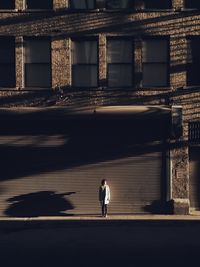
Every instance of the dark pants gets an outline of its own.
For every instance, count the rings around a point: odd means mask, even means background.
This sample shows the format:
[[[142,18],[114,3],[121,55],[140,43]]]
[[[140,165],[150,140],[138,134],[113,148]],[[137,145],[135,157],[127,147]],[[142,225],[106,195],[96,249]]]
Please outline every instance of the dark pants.
[[[102,210],[102,216],[106,216],[107,214],[108,208],[107,207],[107,203],[106,205],[104,201],[101,202]]]

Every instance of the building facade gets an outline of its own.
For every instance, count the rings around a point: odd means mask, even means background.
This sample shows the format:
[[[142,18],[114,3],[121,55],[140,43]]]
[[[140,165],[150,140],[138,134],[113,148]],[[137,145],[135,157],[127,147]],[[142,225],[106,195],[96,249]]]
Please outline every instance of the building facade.
[[[110,214],[163,213],[186,214],[200,209],[199,171],[200,167],[199,139],[200,111],[200,77],[199,73],[200,61],[199,47],[200,43],[200,3],[192,0],[164,0],[160,1],[140,0],[19,0],[5,0],[0,5],[0,115],[1,127],[0,146],[2,157],[2,165],[0,191],[0,216],[28,216],[51,215],[94,214],[99,212],[97,191],[101,179],[107,178],[112,188],[110,210]],[[35,205],[42,207],[34,213]]]

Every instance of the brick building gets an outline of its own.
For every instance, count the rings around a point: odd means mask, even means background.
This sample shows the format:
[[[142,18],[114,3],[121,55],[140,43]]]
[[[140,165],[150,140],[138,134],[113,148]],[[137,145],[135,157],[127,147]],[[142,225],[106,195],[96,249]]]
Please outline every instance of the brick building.
[[[0,190],[0,216],[27,216],[50,215],[95,214],[99,212],[97,192],[99,183],[103,177],[108,179],[112,189],[112,199],[109,212],[113,214],[154,213],[166,213],[170,212],[184,214],[200,209],[199,171],[200,167],[199,138],[200,112],[200,76],[198,71],[200,66],[200,23],[200,3],[192,0],[164,0],[160,1],[148,0],[42,0],[1,0],[0,9],[0,118],[1,123],[0,144],[2,159]],[[34,212],[36,206],[42,207]]]

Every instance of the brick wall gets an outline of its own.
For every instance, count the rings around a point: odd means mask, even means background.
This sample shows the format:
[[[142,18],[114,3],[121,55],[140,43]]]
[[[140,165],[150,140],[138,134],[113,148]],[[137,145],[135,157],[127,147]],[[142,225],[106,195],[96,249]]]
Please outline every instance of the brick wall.
[[[154,105],[183,105],[183,138],[171,142],[172,173],[172,198],[188,199],[189,191],[188,184],[189,174],[188,145],[187,141],[188,133],[188,122],[192,120],[200,120],[200,88],[186,88],[186,75],[187,53],[188,50],[186,38],[189,35],[200,35],[200,16],[197,12],[189,11],[179,11],[183,6],[183,0],[172,0],[173,11],[147,12],[141,10],[137,12],[109,12],[97,11],[74,13],[66,9],[69,3],[64,0],[54,0],[54,11],[48,12],[30,12],[23,10],[23,0],[16,0],[16,7],[19,11],[0,13],[0,35],[12,35],[16,36],[16,87],[11,90],[2,88],[0,92],[0,105],[8,107],[13,106],[34,106],[57,105],[64,105],[76,107],[92,105],[135,105],[137,104]],[[37,91],[31,92],[23,90],[23,63],[22,36],[45,36],[52,36],[52,89],[45,93]],[[105,90],[107,76],[106,63],[106,38],[109,36],[131,36],[134,38],[135,86],[132,90],[124,90],[120,91],[110,90]],[[78,90],[74,91],[70,88],[71,84],[71,57],[70,38],[76,36],[87,36],[96,36],[99,40],[99,73],[100,87],[96,90]],[[170,88],[141,89],[141,40],[143,36],[170,36]],[[134,2],[138,8],[142,8],[142,1],[138,0]],[[58,88],[62,88],[61,92]]]

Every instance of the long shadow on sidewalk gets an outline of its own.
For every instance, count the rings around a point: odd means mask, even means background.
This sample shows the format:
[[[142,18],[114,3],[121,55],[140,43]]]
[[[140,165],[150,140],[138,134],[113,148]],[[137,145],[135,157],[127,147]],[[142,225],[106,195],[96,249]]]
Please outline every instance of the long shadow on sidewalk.
[[[5,210],[5,214],[10,217],[27,217],[50,216],[72,216],[71,214],[63,213],[68,210],[73,210],[74,208],[73,204],[67,199],[64,197],[77,193],[75,192],[68,192],[60,194],[56,194],[55,192],[51,191],[41,191],[39,192],[35,192],[27,194],[25,194],[13,197],[7,200],[10,204],[10,206]]]

